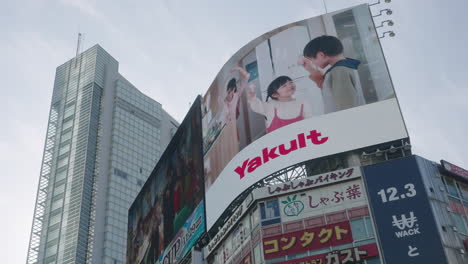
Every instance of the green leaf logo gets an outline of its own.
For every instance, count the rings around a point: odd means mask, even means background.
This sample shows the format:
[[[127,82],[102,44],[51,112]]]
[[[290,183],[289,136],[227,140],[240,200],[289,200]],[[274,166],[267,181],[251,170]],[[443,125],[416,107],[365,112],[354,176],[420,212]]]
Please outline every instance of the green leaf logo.
[[[304,209],[304,205],[302,201],[298,200],[295,199],[297,199],[297,195],[295,195],[291,198],[290,196],[287,197],[287,201],[281,201],[282,204],[285,204],[285,206],[283,210],[285,215],[290,216],[298,216]]]

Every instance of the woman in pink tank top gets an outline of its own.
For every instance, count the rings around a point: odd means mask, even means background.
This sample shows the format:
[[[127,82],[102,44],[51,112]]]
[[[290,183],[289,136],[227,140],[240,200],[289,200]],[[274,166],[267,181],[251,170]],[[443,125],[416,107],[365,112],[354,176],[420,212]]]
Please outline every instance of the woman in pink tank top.
[[[296,99],[292,97],[296,90],[296,86],[290,77],[286,76],[280,76],[271,82],[267,90],[267,97],[266,102],[261,102],[255,95],[253,86],[249,87],[249,104],[253,112],[254,111],[265,116],[267,128],[265,132],[269,133],[284,126],[300,121],[311,116],[311,111],[307,104],[300,99]],[[268,101],[270,97],[272,100]]]

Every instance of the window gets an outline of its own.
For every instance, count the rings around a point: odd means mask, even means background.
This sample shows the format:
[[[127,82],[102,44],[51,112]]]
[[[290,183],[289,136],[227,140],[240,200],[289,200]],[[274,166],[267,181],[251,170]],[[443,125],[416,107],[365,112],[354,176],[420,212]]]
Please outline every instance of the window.
[[[64,157],[58,161],[58,166],[56,167],[60,168],[68,164],[68,156]]]
[[[278,223],[280,222],[280,218],[279,203],[277,199],[273,200],[259,203],[260,207],[260,211],[262,222],[262,226],[264,225],[268,225]]]
[[[457,232],[464,234],[468,234],[465,221],[463,216],[459,214],[455,213],[451,213],[454,222],[454,226],[457,228]]]
[[[59,152],[59,156],[60,156],[68,152],[69,152],[70,148],[70,144],[66,144],[62,146],[61,145]]]
[[[255,207],[252,211],[250,215],[251,223],[252,230],[254,230],[260,222],[260,216],[258,211],[258,207]]]
[[[58,172],[57,172],[55,177],[55,181],[57,182],[65,178],[67,174],[67,170],[62,170]]]
[[[453,180],[448,178],[443,178],[445,179],[446,187],[447,192],[452,195],[457,196],[458,196],[458,194],[456,186]]]
[[[72,133],[71,131],[67,131],[69,132],[65,132],[63,135],[62,133],[61,142],[62,143],[70,139],[72,134]]]
[[[350,221],[351,227],[352,232],[354,240],[357,241],[366,239],[371,238],[375,235],[374,234],[370,217],[363,217],[365,218],[354,219]]]
[[[467,185],[460,183],[459,182],[459,187],[461,194],[461,195],[463,199],[468,201],[468,185]]]
[[[64,123],[63,122],[62,131],[64,131],[69,128],[73,125],[73,119],[71,119],[69,120]]]

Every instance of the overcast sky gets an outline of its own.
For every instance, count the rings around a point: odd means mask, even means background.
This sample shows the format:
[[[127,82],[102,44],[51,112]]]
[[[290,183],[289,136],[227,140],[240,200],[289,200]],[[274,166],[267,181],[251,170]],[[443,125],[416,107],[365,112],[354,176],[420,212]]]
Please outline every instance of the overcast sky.
[[[143,92],[161,103],[165,109],[180,121],[197,94],[203,94],[227,59],[246,43],[260,35],[279,26],[325,13],[322,0],[239,0],[235,1],[203,0],[159,0],[137,1],[109,0],[9,0],[1,2],[0,15],[0,52],[1,94],[0,165],[2,169],[0,199],[2,216],[0,220],[0,262],[10,264],[25,263],[45,137],[46,128],[56,67],[75,56],[77,32],[85,33],[84,49],[98,43],[120,62],[119,72]],[[468,34],[466,28],[468,24],[468,0],[394,0],[389,4],[381,4],[371,10],[390,8],[394,11],[393,15],[379,17],[376,22],[387,19],[394,20],[395,37],[382,39],[383,48],[413,146],[414,153],[435,161],[443,159],[468,169],[468,157],[463,151],[468,148],[467,134],[468,100]],[[357,0],[327,0],[326,5],[329,12],[365,2]]]

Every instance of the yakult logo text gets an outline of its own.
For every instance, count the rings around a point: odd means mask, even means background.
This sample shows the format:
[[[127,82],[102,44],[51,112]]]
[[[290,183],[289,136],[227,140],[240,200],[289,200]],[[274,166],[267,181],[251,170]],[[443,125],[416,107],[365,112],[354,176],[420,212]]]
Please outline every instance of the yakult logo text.
[[[305,133],[298,134],[296,138],[290,141],[289,144],[283,144],[270,148],[266,148],[262,149],[262,155],[250,159],[246,159],[241,166],[238,166],[234,171],[239,175],[240,179],[246,176],[246,172],[251,173],[264,164],[272,160],[281,156],[287,155],[292,152],[300,148],[304,148],[311,144],[314,145],[319,145],[324,143],[328,141],[328,137],[322,137],[321,133],[316,130],[311,130],[307,136]]]

